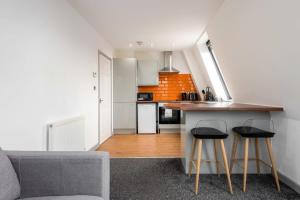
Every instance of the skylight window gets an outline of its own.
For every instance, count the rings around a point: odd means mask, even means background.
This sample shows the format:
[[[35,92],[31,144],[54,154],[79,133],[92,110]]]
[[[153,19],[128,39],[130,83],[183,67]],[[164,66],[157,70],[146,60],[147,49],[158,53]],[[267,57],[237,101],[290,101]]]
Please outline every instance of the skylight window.
[[[198,44],[198,48],[202,58],[213,87],[215,91],[217,97],[220,98],[225,101],[228,101],[232,99],[229,92],[224,79],[212,47],[210,40],[206,40],[205,42],[199,42]]]

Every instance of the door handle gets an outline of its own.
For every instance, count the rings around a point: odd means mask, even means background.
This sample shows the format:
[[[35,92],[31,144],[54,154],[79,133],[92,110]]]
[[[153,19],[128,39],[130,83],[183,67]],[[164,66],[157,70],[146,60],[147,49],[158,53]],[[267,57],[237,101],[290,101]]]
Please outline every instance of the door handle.
[[[101,98],[99,98],[99,103],[102,103],[104,100]]]

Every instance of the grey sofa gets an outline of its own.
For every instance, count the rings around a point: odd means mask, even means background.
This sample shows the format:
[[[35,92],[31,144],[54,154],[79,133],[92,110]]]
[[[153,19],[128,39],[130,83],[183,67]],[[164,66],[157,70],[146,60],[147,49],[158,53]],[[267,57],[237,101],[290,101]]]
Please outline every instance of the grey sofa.
[[[0,151],[0,200],[14,200],[18,199],[23,200],[109,200],[110,171],[109,164],[109,154],[105,152],[16,152]]]

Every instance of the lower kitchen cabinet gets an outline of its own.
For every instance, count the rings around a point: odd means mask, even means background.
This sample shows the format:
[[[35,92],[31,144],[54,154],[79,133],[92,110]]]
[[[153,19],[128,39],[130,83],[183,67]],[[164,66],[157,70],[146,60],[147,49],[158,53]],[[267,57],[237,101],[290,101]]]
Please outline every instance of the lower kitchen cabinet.
[[[141,103],[137,104],[137,126],[138,134],[153,134],[157,133],[157,104],[155,103]]]
[[[114,133],[136,133],[136,103],[134,102],[123,102],[119,103],[113,103],[114,111],[114,118],[113,122],[114,128]]]

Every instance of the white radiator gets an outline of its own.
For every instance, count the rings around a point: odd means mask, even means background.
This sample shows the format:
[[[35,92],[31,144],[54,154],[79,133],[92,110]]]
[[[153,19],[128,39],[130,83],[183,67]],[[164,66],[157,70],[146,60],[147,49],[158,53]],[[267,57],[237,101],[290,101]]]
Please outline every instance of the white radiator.
[[[48,124],[47,127],[47,151],[85,151],[85,119],[83,116],[82,116],[71,118],[64,120]]]

